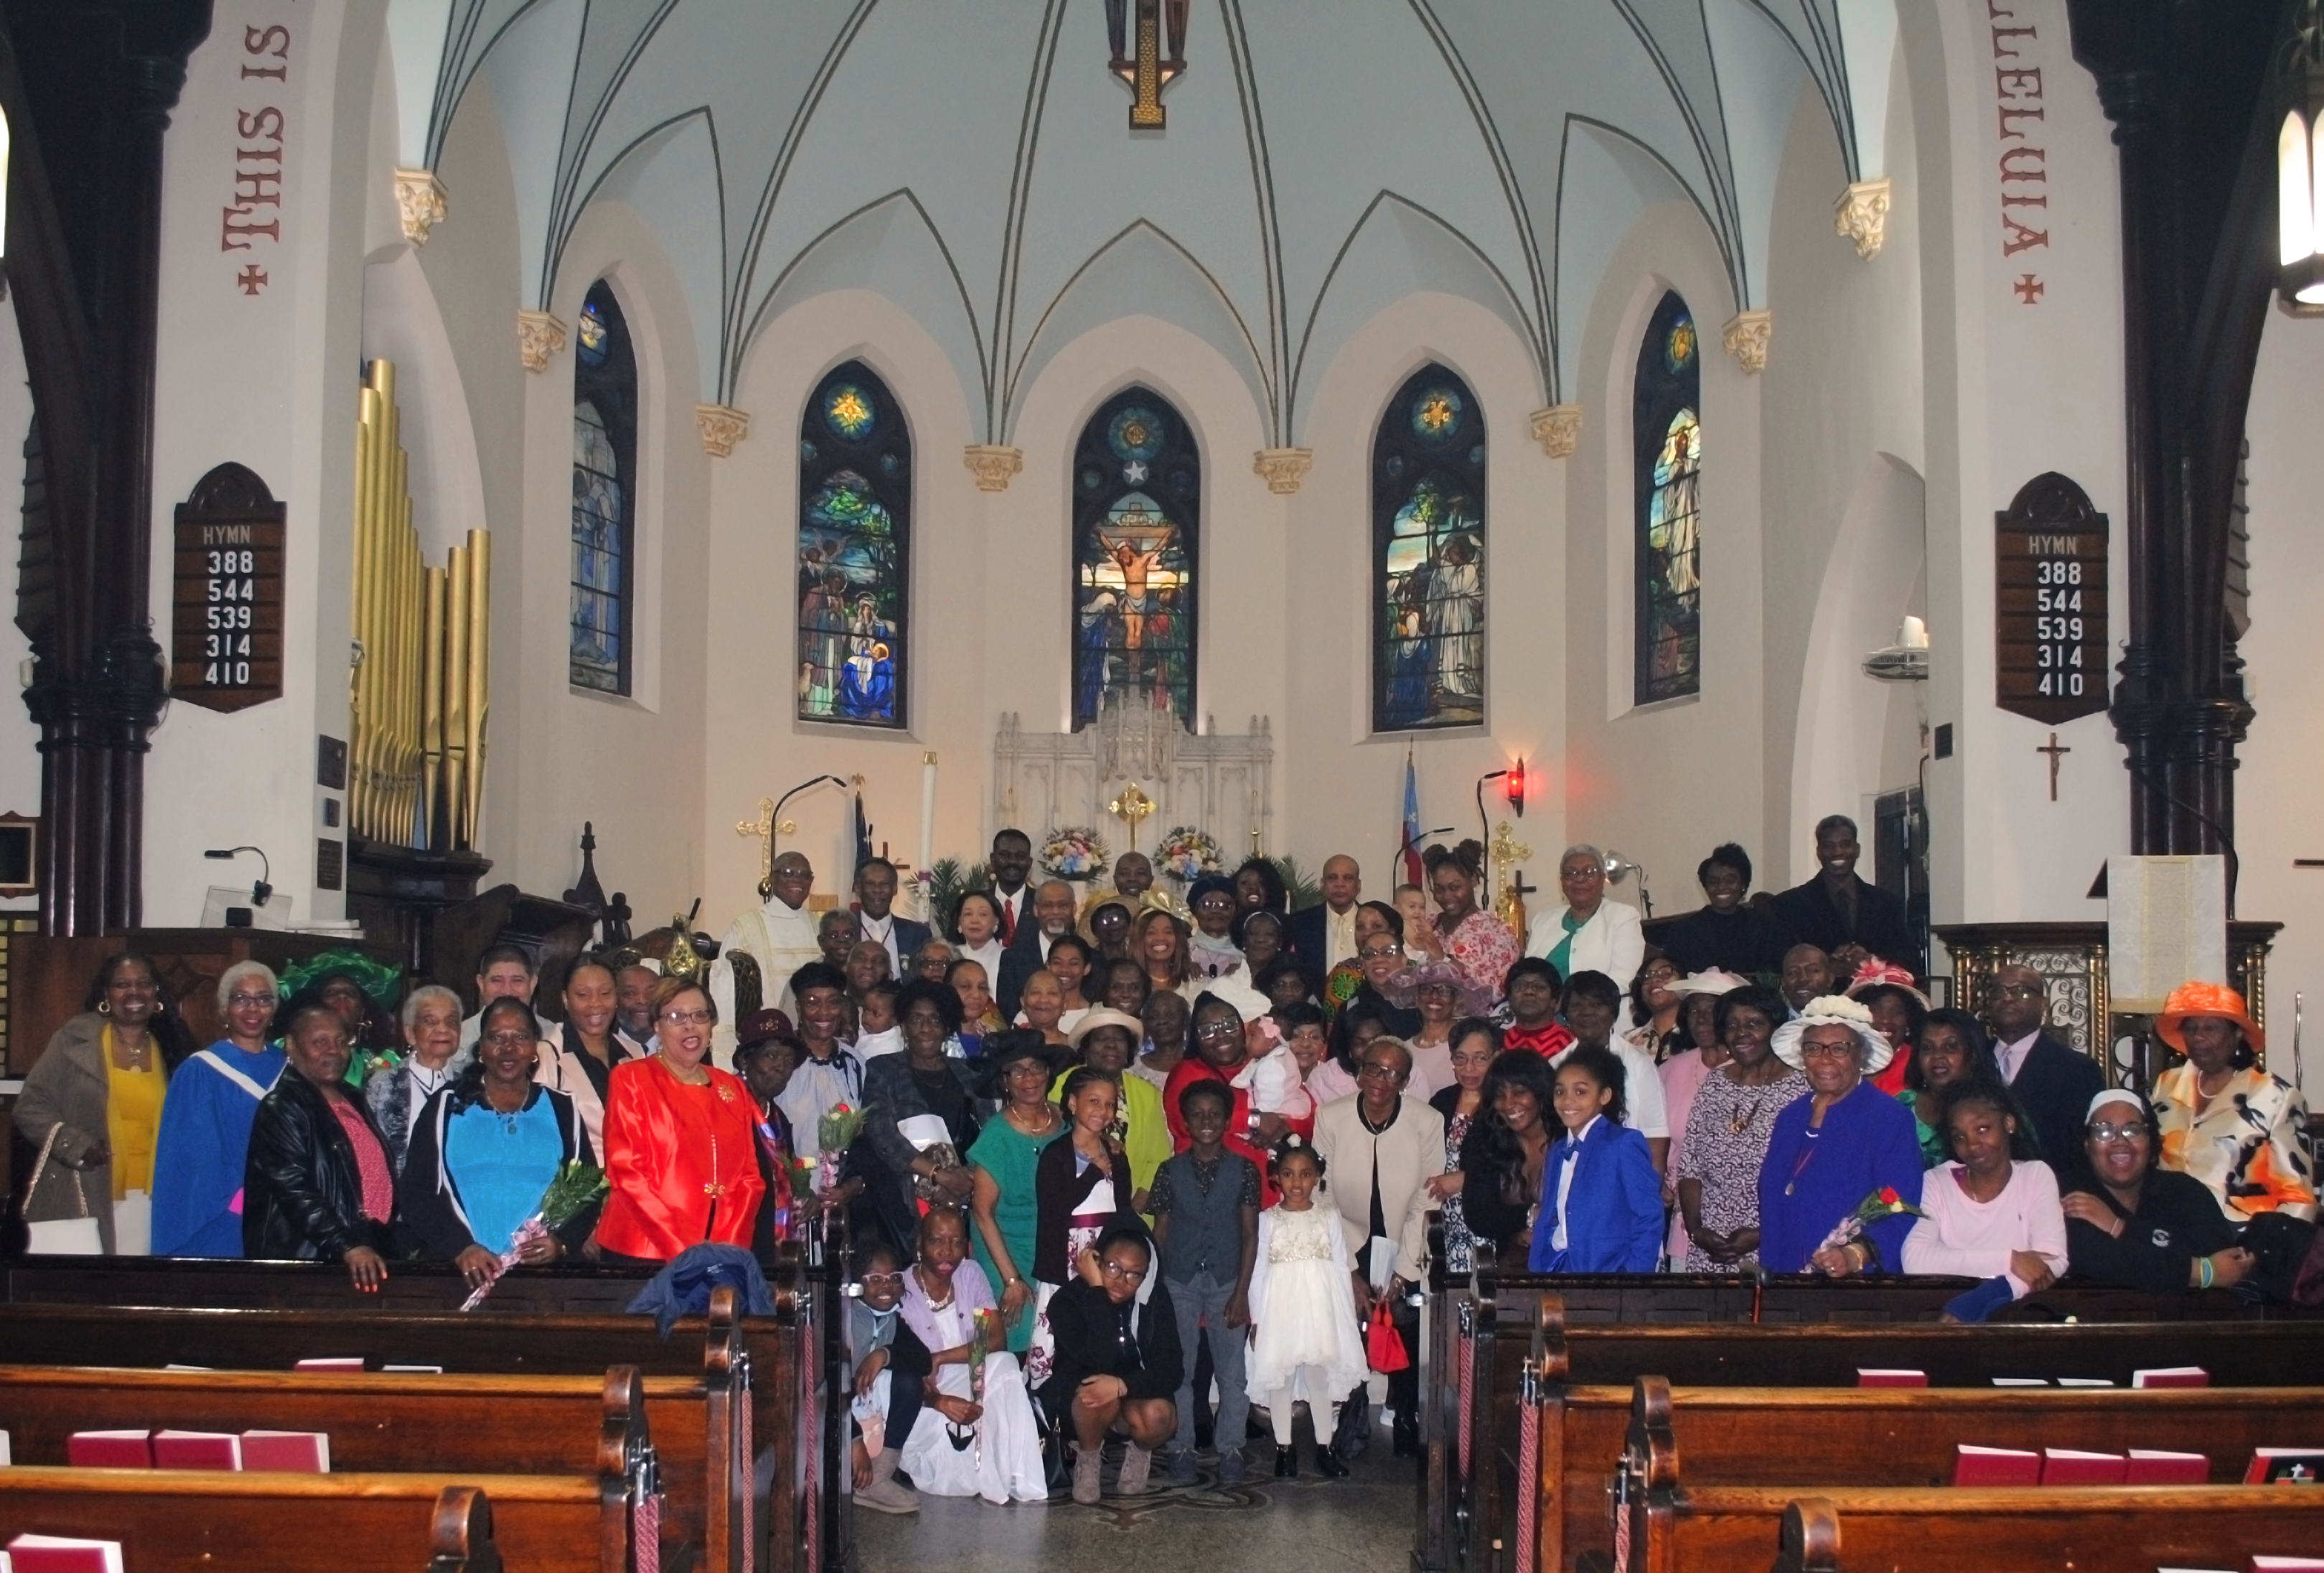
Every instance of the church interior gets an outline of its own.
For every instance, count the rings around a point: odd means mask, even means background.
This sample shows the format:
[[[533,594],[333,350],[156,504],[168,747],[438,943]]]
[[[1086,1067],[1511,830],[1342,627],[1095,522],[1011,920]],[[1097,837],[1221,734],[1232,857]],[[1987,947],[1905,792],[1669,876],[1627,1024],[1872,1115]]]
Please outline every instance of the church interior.
[[[722,1070],[752,991],[793,1008],[773,894],[779,856],[806,859],[805,913],[848,912],[865,857],[894,865],[897,916],[937,928],[1011,829],[1085,902],[1137,852],[1184,898],[1197,875],[1268,857],[1307,904],[1333,858],[1385,902],[1430,843],[1481,845],[1482,906],[1526,944],[1579,848],[1657,943],[1703,902],[1713,847],[1745,848],[1759,893],[1813,885],[1832,815],[1861,838],[1861,880],[1903,905],[1917,997],[1976,1013],[2013,965],[2041,976],[2050,1026],[2113,1087],[2152,1088],[2167,995],[2195,979],[2235,985],[2268,1074],[2304,1092],[2303,993],[2324,985],[2324,696],[2301,630],[2324,599],[2324,449],[2303,434],[2324,357],[2324,15],[2311,0],[0,0],[0,445],[23,460],[6,656],[23,703],[0,706],[0,1111],[111,956],[150,953],[198,1028],[227,968],[346,951],[476,1009],[492,946],[517,944],[545,983],[586,951],[694,935],[760,954],[761,983],[717,973]],[[1924,1367],[1936,1386],[2202,1365],[2219,1458],[2295,1442],[2324,1357],[2314,1323],[2202,1283],[2163,1319],[2089,1290],[2084,1328],[1940,1326],[1949,1293],[1728,1277],[1652,1291],[1606,1278],[1445,1279],[1424,1314],[1420,1503],[1386,1429],[1352,1484],[1201,1478],[1068,1523],[934,1501],[915,1521],[863,1518],[825,1449],[848,1263],[816,1245],[770,1264],[779,1315],[695,1321],[651,1351],[606,1331],[636,1286],[576,1271],[456,1323],[454,1283],[415,1270],[367,1304],[336,1265],[278,1291],[238,1263],[0,1262],[1,1360],[113,1365],[105,1308],[187,1366],[285,1365],[269,1351],[512,1369],[614,1429],[607,1365],[639,1367],[623,1500],[685,1517],[697,1568],[1240,1566],[1538,1573],[1591,1567],[1869,1568],[1879,1477],[1786,1493],[1744,1461],[1781,1436],[1833,1473],[1916,1422],[1906,1398],[1868,1393],[1855,1430],[1703,1402],[1730,1357],[1783,1386],[1854,1385],[1858,1368]],[[564,1467],[515,1446],[477,1495],[380,1471],[341,1568],[589,1567],[622,1533],[641,1571],[678,1541],[587,1494],[594,1443]],[[128,1573],[191,1564],[171,1510],[249,1533],[339,1500],[163,1503],[0,1467],[0,1531],[132,1539]],[[1977,1513],[1894,1520],[1936,1547],[1974,1515],[2019,1539],[1893,1565],[2061,1568],[2072,1542],[2191,1558],[2135,1499],[2071,1513],[2000,1489]],[[2314,1556],[2324,1514],[2218,1498],[2241,1474],[2172,1488],[2176,1513],[2255,1525],[2250,1551]],[[43,1458],[30,1365],[0,1372],[0,1466]],[[2018,1395],[1947,1440],[2082,1435]],[[2074,1446],[2171,1446],[2172,1419],[2125,1413]],[[645,1410],[664,1421],[669,1505],[636,1483]],[[1622,1334],[1663,1321],[1742,1338],[1728,1357]],[[13,1191],[49,1156],[21,1119],[0,1122]],[[86,1397],[88,1415],[176,1414],[159,1393]],[[526,1364],[528,1319],[570,1347]]]

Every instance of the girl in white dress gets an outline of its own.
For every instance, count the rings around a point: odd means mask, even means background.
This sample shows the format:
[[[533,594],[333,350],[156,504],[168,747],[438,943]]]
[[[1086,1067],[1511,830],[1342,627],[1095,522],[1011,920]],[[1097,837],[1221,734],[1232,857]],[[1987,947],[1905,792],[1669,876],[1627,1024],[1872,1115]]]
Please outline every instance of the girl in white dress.
[[[1337,1209],[1316,1207],[1314,1196],[1323,1179],[1323,1160],[1304,1138],[1292,1132],[1270,1151],[1268,1171],[1282,1195],[1278,1205],[1261,1213],[1249,1300],[1253,1321],[1247,1386],[1251,1400],[1268,1405],[1277,1446],[1276,1477],[1294,1477],[1297,1471],[1293,1431],[1295,1402],[1305,1396],[1314,1420],[1317,1470],[1328,1478],[1344,1478],[1350,1471],[1328,1446],[1343,1397],[1369,1377],[1369,1366],[1356,1319],[1350,1264]]]

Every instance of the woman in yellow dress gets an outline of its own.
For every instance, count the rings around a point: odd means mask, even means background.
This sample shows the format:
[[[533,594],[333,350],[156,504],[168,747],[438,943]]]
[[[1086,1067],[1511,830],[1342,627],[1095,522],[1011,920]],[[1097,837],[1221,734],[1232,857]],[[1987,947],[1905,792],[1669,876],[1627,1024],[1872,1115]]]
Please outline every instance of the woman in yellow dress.
[[[95,1217],[105,1254],[145,1254],[149,1248],[155,1155],[168,1074],[191,1046],[191,1036],[174,1014],[152,960],[129,951],[106,961],[91,987],[88,1008],[60,1028],[28,1076],[14,1117],[18,1132],[37,1151],[55,1133],[48,1161],[23,1208],[27,1223]]]
[[[2156,1022],[2156,1033],[2187,1058],[2156,1077],[2152,1100],[2163,1141],[2162,1166],[2188,1174],[2209,1189],[2229,1221],[2239,1224],[2269,1210],[2311,1221],[2319,1213],[2315,1174],[2300,1138],[2308,1119],[2304,1098],[2292,1085],[2257,1068],[2255,1052],[2265,1041],[2239,993],[2223,985],[2191,981],[2172,991]]]

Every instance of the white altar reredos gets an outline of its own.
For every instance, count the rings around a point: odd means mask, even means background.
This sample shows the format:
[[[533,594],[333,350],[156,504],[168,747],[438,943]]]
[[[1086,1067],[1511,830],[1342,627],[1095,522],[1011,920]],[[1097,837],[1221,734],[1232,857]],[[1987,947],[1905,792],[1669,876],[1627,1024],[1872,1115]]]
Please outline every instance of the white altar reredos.
[[[1075,825],[1097,827],[1115,856],[1133,848],[1149,853],[1169,828],[1194,824],[1214,837],[1230,869],[1255,849],[1271,852],[1273,743],[1269,717],[1254,715],[1243,735],[1222,735],[1211,717],[1199,733],[1189,733],[1173,710],[1109,701],[1095,722],[1078,732],[1037,734],[1024,730],[1015,711],[1002,714],[993,740],[993,827],[1020,828],[1038,843],[1051,829]],[[1153,800],[1153,811],[1132,829],[1108,809],[1133,783]]]

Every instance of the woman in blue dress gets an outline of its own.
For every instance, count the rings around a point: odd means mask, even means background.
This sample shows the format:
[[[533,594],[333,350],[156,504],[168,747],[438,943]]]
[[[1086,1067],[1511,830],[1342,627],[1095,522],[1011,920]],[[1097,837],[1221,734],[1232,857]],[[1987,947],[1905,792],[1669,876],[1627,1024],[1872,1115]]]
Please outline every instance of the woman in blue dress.
[[[430,1097],[413,1129],[398,1187],[398,1208],[406,1234],[429,1260],[453,1262],[475,1289],[491,1282],[521,1226],[535,1214],[549,1186],[567,1161],[598,1162],[571,1098],[532,1079],[540,1026],[524,1001],[503,997],[490,1004],[482,1015],[476,1062],[456,1080]],[[556,1232],[529,1240],[519,1252],[521,1265],[547,1265],[579,1250],[595,1228],[598,1209],[593,1205]]]
[[[228,968],[218,984],[218,1000],[227,1033],[218,1042],[183,1061],[171,1078],[157,1139],[151,1249],[155,1256],[237,1258],[243,1254],[242,1207],[244,1169],[251,1131],[260,1105],[286,1064],[284,1051],[266,1040],[281,992],[276,974],[261,963],[247,960]]]
[[[1901,1270],[1904,1241],[1915,1218],[1899,1210],[1866,1226],[1858,1237],[1828,1246],[1825,1240],[1875,1192],[1892,1192],[1906,1204],[1916,1199],[1923,1171],[1916,1121],[1910,1112],[1867,1079],[1886,1067],[1895,1050],[1873,1026],[1868,1009],[1856,1001],[1834,995],[1812,1000],[1774,1033],[1774,1052],[1807,1079],[1812,1096],[1798,1098],[1778,1113],[1759,1172],[1760,1261],[1771,1273],[1814,1272],[1835,1278]]]

